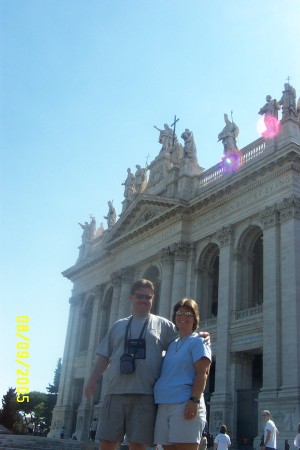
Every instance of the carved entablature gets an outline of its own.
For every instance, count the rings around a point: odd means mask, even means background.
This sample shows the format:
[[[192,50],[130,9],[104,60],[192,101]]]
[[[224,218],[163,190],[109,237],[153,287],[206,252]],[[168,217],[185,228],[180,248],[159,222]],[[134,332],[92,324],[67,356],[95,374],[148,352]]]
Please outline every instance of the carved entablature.
[[[175,255],[175,259],[178,260],[186,260],[190,255],[193,249],[193,246],[190,244],[182,242],[178,242],[171,245],[170,248],[171,252]]]
[[[231,243],[232,235],[232,230],[231,226],[223,226],[221,230],[217,231],[216,236],[217,234],[217,238],[220,243],[220,247],[227,245]]]
[[[260,211],[259,214],[259,219],[263,225],[264,229],[265,228],[275,225],[278,221],[278,208],[276,203],[269,207],[265,207],[265,209]]]
[[[292,218],[300,218],[300,199],[293,195],[291,196],[282,200],[282,201],[278,202],[277,206],[280,216],[280,221],[284,221],[289,219]]]

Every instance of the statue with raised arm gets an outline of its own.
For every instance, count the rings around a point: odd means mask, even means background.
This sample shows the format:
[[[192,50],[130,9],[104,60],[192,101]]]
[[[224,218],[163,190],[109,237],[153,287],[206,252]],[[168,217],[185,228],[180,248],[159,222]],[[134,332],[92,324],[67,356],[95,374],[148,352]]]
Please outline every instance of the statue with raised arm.
[[[135,180],[135,189],[136,193],[140,193],[144,191],[147,184],[147,178],[146,169],[141,167],[140,165],[136,165]]]
[[[228,116],[227,114],[224,114],[224,120],[226,125],[225,126],[218,136],[218,141],[222,141],[224,148],[224,153],[237,151],[238,150],[237,146],[236,139],[239,133],[239,129],[236,124],[232,121],[232,122],[229,121]]]
[[[85,224],[78,223],[83,230],[82,237],[82,244],[84,244],[89,241],[90,237],[90,226],[88,222],[85,222]]]
[[[282,119],[291,118],[297,118],[296,103],[296,92],[294,88],[289,83],[285,83],[284,86],[284,91],[282,91],[282,96],[280,100],[279,99],[279,103],[282,107]]]
[[[108,201],[108,205],[109,209],[106,217],[105,215],[104,217],[107,221],[108,230],[111,229],[116,222],[116,210],[113,205],[111,201]]]
[[[164,152],[169,152],[173,144],[173,130],[167,125],[169,124],[164,124],[164,129],[160,129],[156,126],[154,124],[154,128],[158,130],[160,133],[158,142],[162,144],[162,148],[161,151]]]
[[[183,139],[185,144],[184,145],[183,151],[184,153],[184,157],[197,164],[198,163],[197,158],[196,147],[193,134],[189,129],[185,129],[185,131],[181,134],[181,138]]]
[[[127,171],[127,177],[124,183],[121,184],[125,186],[124,192],[124,196],[126,200],[131,200],[133,195],[135,191],[135,177],[132,173],[130,168],[128,168]]]

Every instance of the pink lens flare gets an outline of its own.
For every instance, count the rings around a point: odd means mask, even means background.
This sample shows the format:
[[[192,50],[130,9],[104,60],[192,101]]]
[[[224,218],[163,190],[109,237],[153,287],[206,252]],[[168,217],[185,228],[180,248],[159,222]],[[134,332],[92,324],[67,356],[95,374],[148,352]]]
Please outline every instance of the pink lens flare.
[[[258,120],[257,125],[257,130],[260,135],[264,138],[267,139],[271,139],[280,134],[281,129],[281,125],[279,120],[275,117],[271,115],[266,114]]]

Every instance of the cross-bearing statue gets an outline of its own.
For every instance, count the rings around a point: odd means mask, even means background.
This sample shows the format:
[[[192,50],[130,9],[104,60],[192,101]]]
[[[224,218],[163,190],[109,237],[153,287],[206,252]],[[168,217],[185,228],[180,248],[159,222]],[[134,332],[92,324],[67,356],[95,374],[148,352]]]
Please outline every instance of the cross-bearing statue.
[[[192,162],[197,164],[198,163],[197,158],[196,147],[194,139],[193,132],[188,129],[184,129],[186,130],[181,134],[181,138],[183,139],[185,144],[184,145],[183,151],[184,153],[183,157],[188,159]]]
[[[296,101],[296,91],[293,86],[292,87],[289,83],[285,83],[284,86],[284,91],[282,91],[282,96],[280,100],[279,99],[279,103],[282,107],[282,119],[291,118],[297,118]]]
[[[218,141],[222,141],[224,148],[224,153],[233,152],[238,150],[237,146],[236,139],[239,133],[239,129],[236,124],[232,121],[232,122],[229,121],[228,116],[227,114],[224,114],[225,126],[218,136]]]
[[[109,209],[106,217],[105,215],[104,217],[107,221],[108,230],[109,229],[111,229],[116,222],[116,210],[113,205],[111,201],[108,201],[108,205]]]

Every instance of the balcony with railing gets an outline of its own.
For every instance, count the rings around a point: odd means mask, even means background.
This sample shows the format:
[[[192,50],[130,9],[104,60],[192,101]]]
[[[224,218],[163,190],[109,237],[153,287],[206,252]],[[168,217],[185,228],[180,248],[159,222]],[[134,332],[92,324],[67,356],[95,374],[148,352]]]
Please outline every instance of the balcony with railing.
[[[231,153],[231,156],[234,156],[235,161],[234,162],[235,166],[239,167],[243,166],[247,164],[251,161],[264,153],[265,149],[265,142],[263,138],[258,139],[242,149],[236,152]],[[197,193],[203,188],[220,179],[225,175],[228,174],[228,167],[226,167],[225,159],[226,155],[225,154],[223,161],[212,167],[202,172],[198,179]]]

